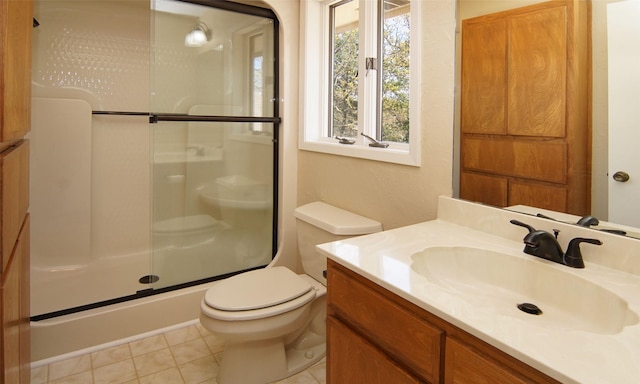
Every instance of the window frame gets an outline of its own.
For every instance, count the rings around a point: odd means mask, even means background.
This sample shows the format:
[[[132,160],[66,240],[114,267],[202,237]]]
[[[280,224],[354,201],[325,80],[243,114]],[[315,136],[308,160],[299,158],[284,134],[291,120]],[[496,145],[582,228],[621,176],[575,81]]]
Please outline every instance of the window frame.
[[[330,88],[331,65],[329,60],[331,56],[330,37],[330,6],[341,1],[303,0],[301,4],[301,13],[303,21],[300,50],[301,85],[299,149],[304,150],[420,167],[421,129],[420,115],[421,97],[421,73],[420,69],[422,27],[419,18],[421,11],[421,1],[415,0],[411,3],[411,48],[410,67],[417,69],[410,72],[410,114],[409,143],[399,143],[389,142],[389,148],[368,147],[369,140],[359,135],[353,145],[340,144],[335,138],[327,137],[329,128]],[[359,134],[363,128],[364,133],[373,137],[378,137],[377,124],[371,124],[364,120],[365,108],[377,108],[375,101],[372,106],[365,106],[359,110]],[[375,56],[381,66],[377,41],[369,35],[360,37],[361,45],[366,45],[365,56]],[[365,7],[361,12],[379,7],[377,1],[365,0],[373,7]],[[359,59],[359,73],[366,73],[364,58]],[[376,88],[379,76],[377,72],[370,80]],[[366,113],[377,120],[377,113]],[[362,38],[369,38],[364,43]]]

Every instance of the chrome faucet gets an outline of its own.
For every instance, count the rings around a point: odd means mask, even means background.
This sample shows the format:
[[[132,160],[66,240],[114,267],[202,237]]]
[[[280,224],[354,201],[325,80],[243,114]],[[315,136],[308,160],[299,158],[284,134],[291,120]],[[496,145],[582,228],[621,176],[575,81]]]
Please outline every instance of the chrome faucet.
[[[531,226],[517,220],[510,220],[512,224],[527,228],[529,232],[523,239],[525,246],[522,252],[575,268],[584,268],[584,263],[580,249],[580,243],[587,243],[601,245],[601,241],[596,239],[582,238],[575,238],[570,241],[566,253],[563,252],[561,247],[557,240],[559,230],[553,230],[554,234],[548,232],[543,230],[537,230]]]

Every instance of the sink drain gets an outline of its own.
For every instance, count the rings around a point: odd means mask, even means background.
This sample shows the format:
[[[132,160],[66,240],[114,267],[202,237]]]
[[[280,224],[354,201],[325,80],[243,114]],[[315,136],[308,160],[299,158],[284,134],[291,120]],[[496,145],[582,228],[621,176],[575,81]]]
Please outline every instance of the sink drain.
[[[140,284],[149,284],[157,282],[159,280],[159,276],[155,275],[145,275],[140,278],[139,281]]]
[[[526,313],[536,315],[540,315],[543,313],[541,309],[537,306],[535,304],[529,303],[520,303],[522,304],[517,304],[517,308],[522,311]]]

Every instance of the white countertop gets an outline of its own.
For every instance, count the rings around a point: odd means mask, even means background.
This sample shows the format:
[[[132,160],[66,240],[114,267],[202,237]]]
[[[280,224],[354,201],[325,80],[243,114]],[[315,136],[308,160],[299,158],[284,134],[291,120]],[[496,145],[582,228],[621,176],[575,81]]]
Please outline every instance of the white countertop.
[[[508,223],[509,219],[514,218],[538,227],[546,223],[521,214],[454,200],[442,197],[439,209],[439,219],[383,232],[320,245],[318,249],[329,258],[529,365],[564,383],[640,383],[640,323],[626,326],[616,334],[600,334],[576,329],[570,324],[558,324],[552,327],[546,326],[534,316],[519,311],[514,307],[513,314],[499,315],[488,306],[480,305],[458,290],[445,287],[429,280],[411,269],[412,255],[430,247],[467,247],[487,249],[538,261],[591,281],[614,293],[627,302],[630,310],[640,315],[640,276],[590,261],[590,255],[597,251],[583,249],[586,269],[575,269],[524,254],[522,238],[527,230]],[[562,231],[573,236],[573,232],[604,240],[595,260],[604,259],[608,244],[616,250],[621,244],[615,236],[572,227],[562,227]],[[501,229],[501,225],[492,225],[489,230],[473,229],[484,224],[504,221],[505,237],[488,233]],[[625,253],[624,261],[614,262],[623,265],[636,265]],[[454,220],[444,220],[455,216],[457,212],[465,212],[464,216]],[[459,220],[470,222],[470,226],[460,225]],[[634,251],[640,245],[629,243]]]

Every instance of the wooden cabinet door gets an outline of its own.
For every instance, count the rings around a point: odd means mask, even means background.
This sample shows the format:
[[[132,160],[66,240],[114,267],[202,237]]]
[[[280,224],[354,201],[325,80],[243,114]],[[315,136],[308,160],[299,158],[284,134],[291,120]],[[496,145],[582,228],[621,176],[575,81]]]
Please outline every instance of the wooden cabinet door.
[[[2,342],[2,356],[0,360],[0,364],[2,368],[2,379],[1,383],[5,384],[16,383],[20,383],[20,278],[21,270],[20,261],[21,255],[17,252],[10,258],[2,277],[2,285],[0,289],[2,326],[0,338]]]
[[[567,7],[555,7],[527,13],[509,18],[508,67],[508,133],[514,135],[563,138],[566,132],[567,66]]]
[[[587,214],[590,208],[589,194],[590,174],[590,128],[584,116],[588,115],[589,97],[587,84],[576,80],[588,75],[590,64],[586,50],[588,20],[584,16],[589,5],[585,1],[568,0],[543,2],[529,6],[463,20],[462,26],[461,123],[460,198],[493,205],[505,206],[520,204],[581,215]]]
[[[524,384],[528,382],[516,374],[503,368],[497,364],[484,358],[462,344],[451,338],[447,338],[446,343],[445,366],[445,384]]]
[[[30,128],[31,74],[31,37],[33,26],[33,4],[31,0],[0,0],[0,143],[21,138]]]
[[[6,150],[0,154],[0,259],[2,259],[0,266],[0,273],[5,267],[12,252],[29,206],[29,141],[24,140],[17,146]]]
[[[462,59],[461,116],[461,130],[466,133],[506,134],[506,89],[507,85],[506,74],[506,42],[507,36],[505,20],[500,19],[484,23],[472,24],[465,27],[465,37],[462,41]]]
[[[327,384],[386,384],[421,383],[421,381],[411,375],[398,366],[386,355],[370,343],[359,336],[338,320],[332,317],[328,317],[327,322]],[[331,361],[340,362],[335,364]]]

